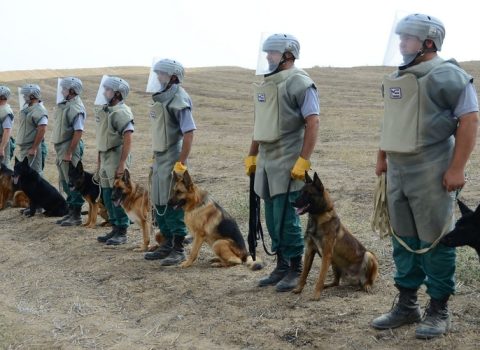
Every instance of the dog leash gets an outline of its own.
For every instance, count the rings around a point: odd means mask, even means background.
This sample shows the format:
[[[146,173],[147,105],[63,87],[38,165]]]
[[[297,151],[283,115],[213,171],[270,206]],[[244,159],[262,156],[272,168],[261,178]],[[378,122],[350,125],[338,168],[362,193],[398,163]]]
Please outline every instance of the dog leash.
[[[401,245],[408,251],[415,254],[424,254],[436,247],[445,234],[449,232],[453,219],[453,215],[451,218],[446,224],[442,230],[442,232],[439,236],[430,246],[417,250],[411,249],[404,240],[395,233],[390,223],[390,219],[388,210],[386,192],[386,174],[382,172],[382,175],[378,177],[374,197],[374,209],[371,220],[371,227],[374,233],[378,233],[381,239],[390,235],[394,237],[400,245]],[[456,191],[455,200],[457,199],[462,189]]]
[[[279,252],[270,252],[265,244],[263,228],[261,223],[260,206],[260,197],[254,192],[254,184],[255,174],[250,174],[250,187],[249,200],[250,204],[249,213],[249,231],[247,239],[248,239],[249,251],[254,261],[256,257],[256,248],[258,239],[261,239],[265,253],[270,256],[276,256]],[[279,235],[281,240],[283,233],[285,219],[292,179],[290,178],[288,183],[286,195],[282,211],[282,218],[281,216]]]

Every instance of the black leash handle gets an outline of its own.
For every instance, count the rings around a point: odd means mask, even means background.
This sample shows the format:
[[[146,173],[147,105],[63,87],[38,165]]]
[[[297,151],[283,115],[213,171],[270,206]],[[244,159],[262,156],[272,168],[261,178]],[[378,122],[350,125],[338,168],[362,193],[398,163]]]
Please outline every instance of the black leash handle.
[[[260,197],[254,192],[255,175],[254,173],[250,175],[249,207],[249,230],[247,240],[248,240],[249,252],[253,260],[256,261],[256,253],[257,241],[261,238],[265,253],[270,256],[276,256],[278,252],[270,252],[266,246],[264,239],[264,234],[261,222],[261,214],[260,216],[261,206]],[[282,217],[280,227],[280,236],[283,235],[284,224],[289,197],[292,179],[290,177],[288,184],[286,196],[283,208]]]

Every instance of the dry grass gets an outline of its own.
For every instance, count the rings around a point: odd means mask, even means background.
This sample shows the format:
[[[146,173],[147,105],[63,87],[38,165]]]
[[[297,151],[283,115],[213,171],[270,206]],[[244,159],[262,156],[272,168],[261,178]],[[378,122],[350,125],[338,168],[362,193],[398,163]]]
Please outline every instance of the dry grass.
[[[21,218],[16,208],[1,211],[0,244],[2,248],[0,255],[0,347],[10,349],[32,348],[39,349],[127,348],[152,349],[225,349],[332,348],[355,349],[420,348],[436,349],[453,348],[476,348],[480,339],[477,333],[480,314],[478,307],[480,281],[477,259],[471,250],[459,249],[457,281],[458,291],[451,304],[456,328],[446,337],[428,342],[414,340],[414,326],[392,331],[376,332],[368,327],[369,320],[388,309],[395,294],[390,243],[373,235],[369,228],[374,182],[374,169],[382,107],[379,84],[387,69],[379,67],[357,68],[316,68],[309,70],[321,93],[321,123],[318,143],[311,162],[331,193],[343,221],[379,258],[381,275],[371,295],[347,286],[326,290],[319,302],[310,302],[315,274],[311,274],[303,295],[277,294],[271,289],[257,289],[254,282],[265,272],[253,273],[242,267],[226,269],[210,269],[207,260],[213,256],[209,249],[202,249],[198,263],[188,270],[160,268],[155,262],[148,262],[130,249],[141,241],[140,229],[135,225],[131,227],[128,245],[109,250],[96,242],[94,237],[104,231],[79,228],[62,229],[54,225],[54,220],[38,216],[32,219]],[[255,79],[252,71],[230,67],[187,70],[185,88],[192,96],[197,127],[190,165],[194,180],[209,191],[237,220],[245,233],[248,217],[248,181],[243,172],[243,159],[249,147],[252,130],[251,84]],[[81,74],[86,90],[84,98],[88,114],[85,137],[86,146],[85,161],[87,168],[93,169],[95,162],[95,125],[92,107],[102,73],[119,73],[131,83],[132,91],[127,100],[135,115],[135,125],[132,174],[136,180],[146,185],[151,153],[148,114],[149,95],[144,92],[148,69],[139,67],[108,70],[82,70],[54,72],[31,72],[20,75],[0,73],[0,79],[23,79],[8,83],[12,87],[18,86],[28,78],[42,86],[47,108],[52,112],[56,86],[56,75]],[[480,197],[480,157],[476,149],[468,170],[470,182],[462,194],[469,205],[477,205]],[[54,184],[57,180],[53,150],[47,160],[46,176]],[[480,77],[480,63],[465,63],[466,67],[476,78]],[[267,273],[274,262],[260,251],[260,256],[269,263]],[[423,305],[428,300],[423,290],[419,296]],[[314,269],[318,270],[319,261],[315,261]],[[16,113],[19,107],[12,103]]]

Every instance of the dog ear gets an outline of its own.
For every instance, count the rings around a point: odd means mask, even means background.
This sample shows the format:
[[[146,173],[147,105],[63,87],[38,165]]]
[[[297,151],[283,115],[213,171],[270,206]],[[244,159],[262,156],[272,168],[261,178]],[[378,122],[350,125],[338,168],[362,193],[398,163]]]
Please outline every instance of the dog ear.
[[[69,166],[69,171],[71,171],[75,169],[75,167],[74,167],[72,162],[68,162]]]
[[[323,184],[318,176],[316,172],[314,174],[313,184],[321,191],[319,192],[324,192],[324,188]]]
[[[472,213],[473,211],[459,199],[457,199],[457,203],[462,215],[463,216],[467,214]]]
[[[192,180],[188,172],[188,170],[186,170],[183,174],[183,181],[185,185],[187,188],[191,188],[191,187],[193,184]]]
[[[128,170],[127,167],[124,171],[122,178],[123,181],[128,184],[130,183],[130,175]]]
[[[24,157],[23,161],[21,162],[23,163],[27,165],[28,165],[28,157]]]
[[[15,156],[15,164],[16,164],[20,162],[18,158]]]
[[[307,170],[305,170],[305,183],[309,184],[313,182],[313,181],[309,175]]]
[[[76,168],[78,171],[78,172],[82,173],[84,172],[83,165],[82,161],[80,160],[77,164]]]
[[[475,218],[476,216],[477,221],[480,221],[480,204],[479,204],[476,209],[474,213]]]

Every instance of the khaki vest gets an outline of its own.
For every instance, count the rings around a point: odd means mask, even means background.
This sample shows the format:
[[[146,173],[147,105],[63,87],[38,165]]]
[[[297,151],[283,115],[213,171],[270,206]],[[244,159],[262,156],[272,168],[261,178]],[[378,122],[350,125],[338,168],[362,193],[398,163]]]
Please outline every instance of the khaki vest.
[[[85,115],[85,108],[79,96],[77,96],[70,100],[58,104],[55,113],[55,124],[54,129],[52,135],[52,142],[57,145],[70,140],[73,138],[74,130],[73,125],[76,117],[80,114]]]
[[[385,112],[381,136],[380,149],[388,152],[411,153],[417,153],[424,147],[446,140],[455,132],[458,121],[452,117],[456,105],[461,94],[472,78],[459,67],[454,60],[445,61],[439,57],[433,59],[394,73],[384,78],[383,89]]]
[[[305,71],[293,68],[266,77],[264,83],[259,85],[254,85],[255,95],[255,115],[254,140],[259,141],[259,152],[257,160],[257,170],[255,174],[255,192],[262,198],[269,198],[286,192],[290,178],[290,172],[299,156],[303,145],[305,127],[305,123],[301,110],[306,91],[310,87],[316,87]],[[305,183],[296,180],[291,183],[290,191],[295,192],[302,188]],[[270,105],[265,107],[264,103]]]
[[[37,130],[38,123],[44,115],[48,118],[48,113],[42,103],[36,103],[23,109],[22,109],[20,113],[19,124],[16,141],[19,146],[23,148],[30,145],[34,142]]]
[[[182,87],[174,84],[167,92],[152,96],[154,102],[150,107],[150,116],[152,135],[152,148],[154,152],[163,152],[179,142],[183,137],[178,120],[176,116],[178,112],[186,108],[191,108],[190,97]]]
[[[3,135],[3,123],[5,120],[9,115],[13,116],[13,112],[10,106],[11,105],[6,104],[1,106],[0,107],[0,141]]]
[[[298,130],[304,127],[304,121],[301,114],[301,107],[307,88],[316,86],[306,72],[296,68],[292,68],[266,77],[262,83],[253,85],[254,91],[254,104],[255,116],[253,140],[260,142],[274,142],[280,139],[284,135],[293,132],[298,132]]]
[[[110,150],[123,144],[123,131],[128,124],[133,121],[133,115],[130,108],[123,103],[121,103],[114,106],[105,106],[100,109],[95,110],[97,124],[96,137],[96,143],[98,151],[105,152]]]

